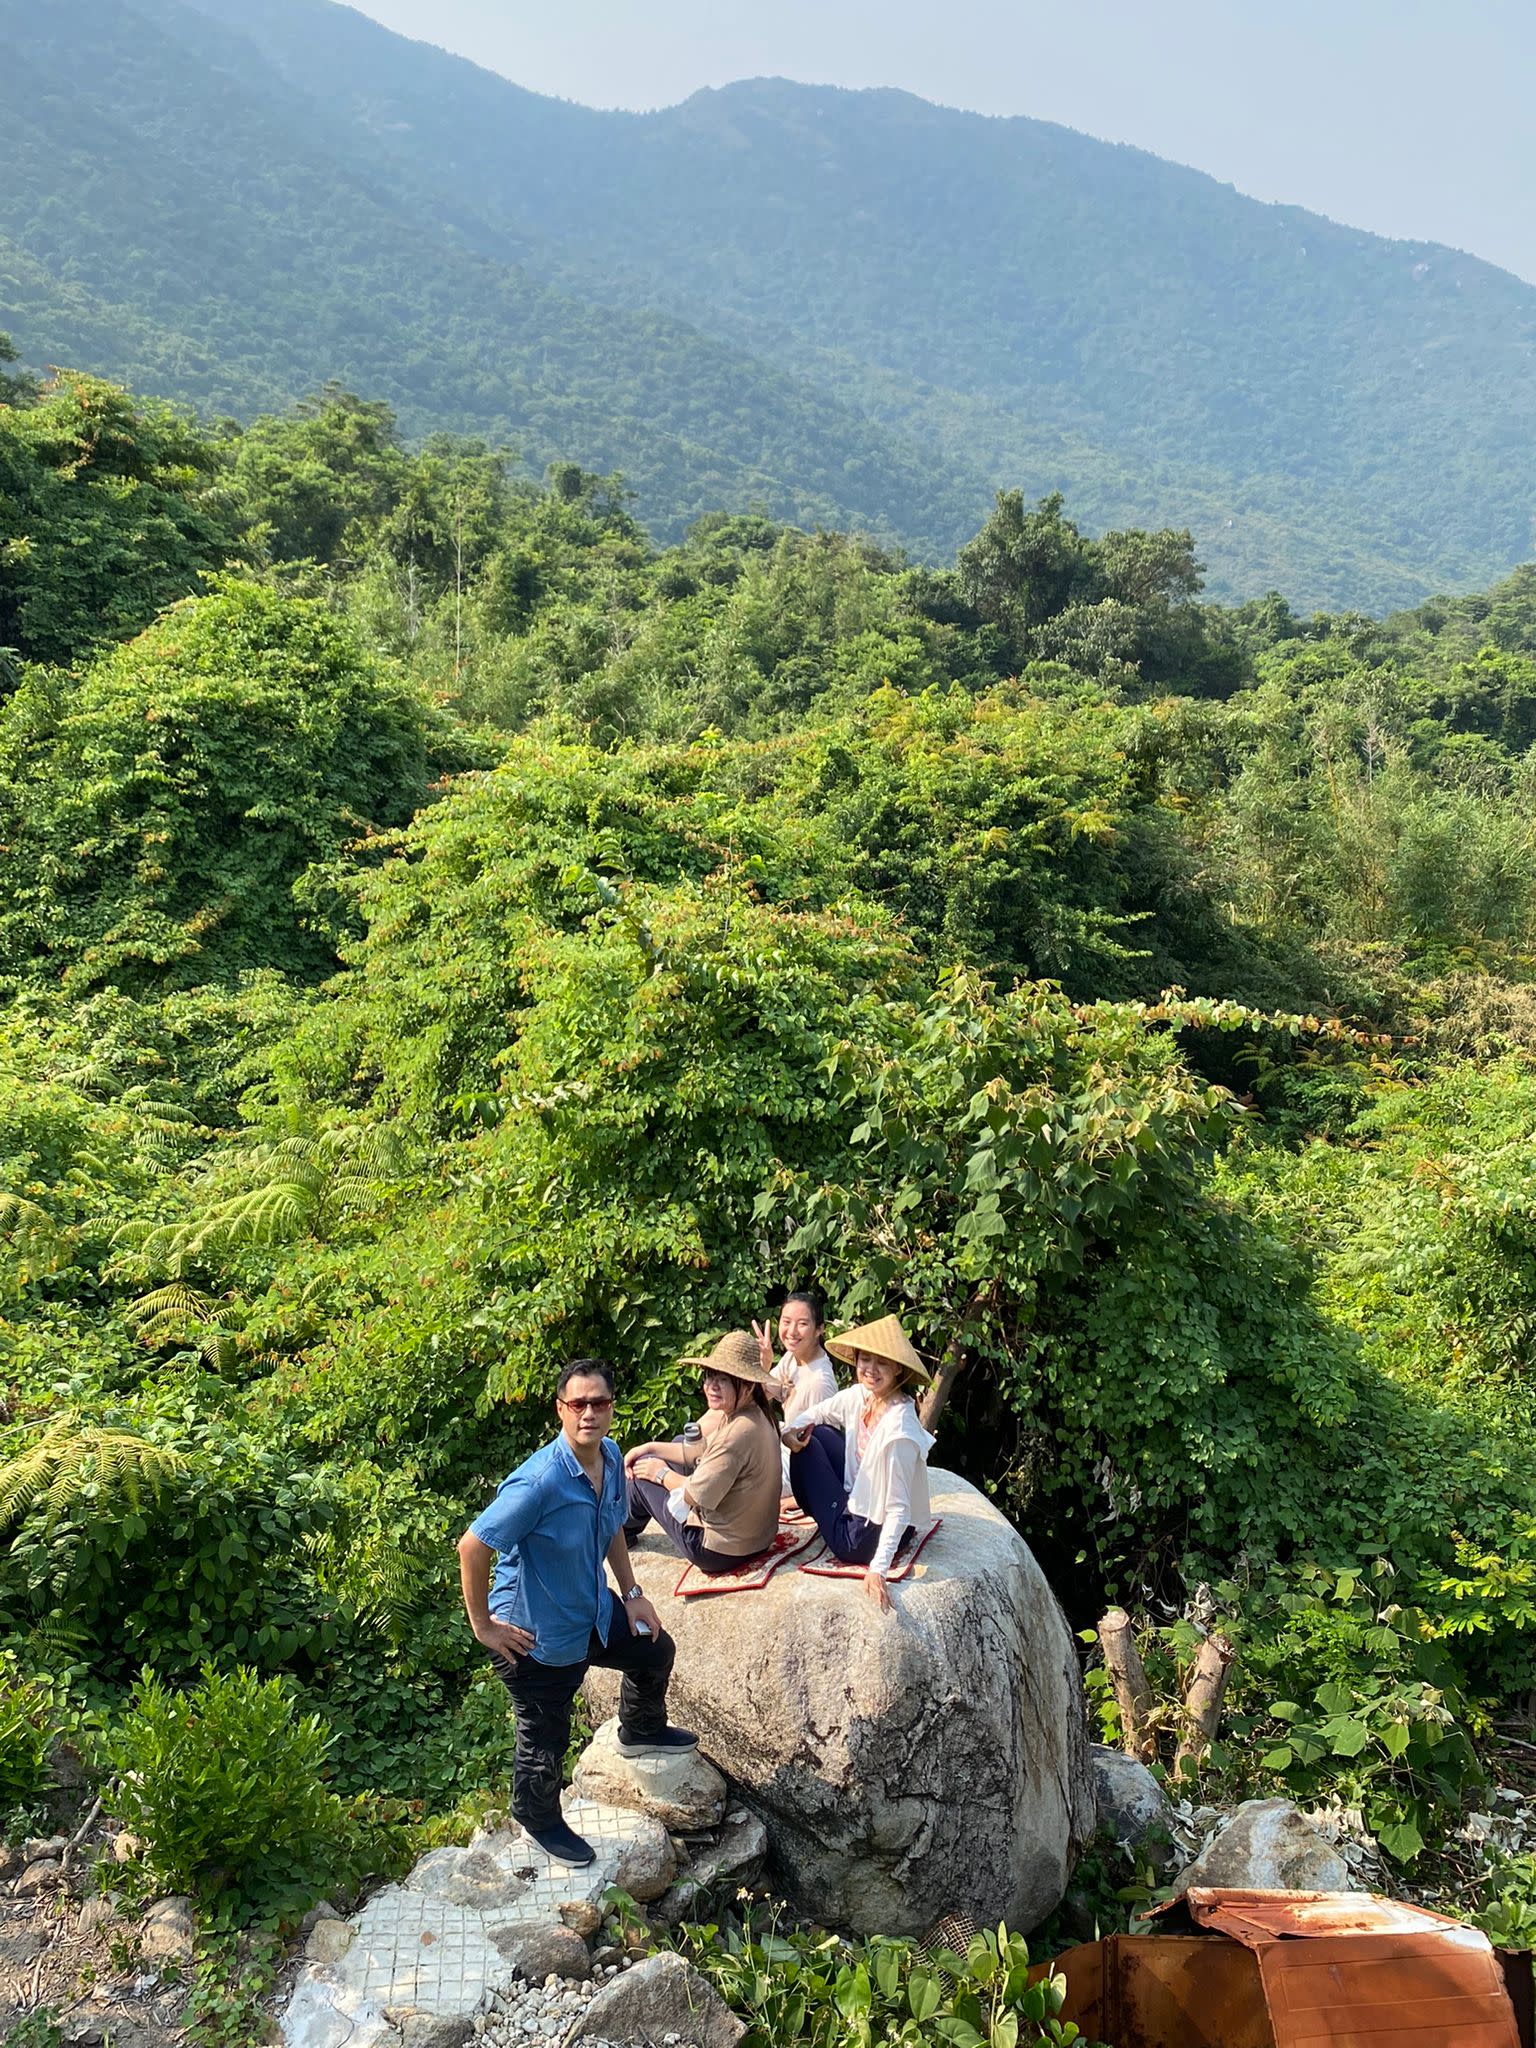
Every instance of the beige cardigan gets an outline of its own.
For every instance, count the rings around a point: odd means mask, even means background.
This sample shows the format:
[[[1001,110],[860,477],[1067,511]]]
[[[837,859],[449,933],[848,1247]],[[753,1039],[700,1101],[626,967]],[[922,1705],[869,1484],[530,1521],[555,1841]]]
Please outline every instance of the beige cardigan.
[[[708,1549],[730,1557],[750,1557],[768,1548],[777,1532],[781,1482],[779,1434],[773,1420],[755,1402],[731,1416],[717,1418],[700,1444],[683,1446],[682,1469],[688,1474],[681,1493],[690,1511],[687,1521],[701,1530]]]

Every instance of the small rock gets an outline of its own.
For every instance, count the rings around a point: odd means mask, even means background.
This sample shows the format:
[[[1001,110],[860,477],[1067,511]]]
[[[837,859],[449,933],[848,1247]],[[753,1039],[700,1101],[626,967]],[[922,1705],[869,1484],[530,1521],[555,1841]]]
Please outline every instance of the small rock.
[[[35,1961],[48,1945],[48,1937],[41,1931],[29,1926],[0,1931],[0,1967],[9,1968],[23,1967]]]
[[[656,2042],[669,2035],[688,2048],[736,2048],[746,2031],[744,2024],[730,2012],[708,1981],[676,1954],[668,1952],[647,1959],[599,1993],[572,2031],[570,2042]]]
[[[542,1925],[509,1927],[493,1934],[492,1939],[497,1951],[531,1984],[541,1984],[550,1976],[580,1980],[588,1975],[592,1963],[586,1944],[571,1928],[559,1923],[547,1923]]]
[[[417,2014],[405,2019],[400,2029],[402,2048],[460,2048],[471,2039],[474,2032],[473,2022],[469,2016],[441,2017]]]
[[[1287,1799],[1245,1801],[1196,1859],[1175,1880],[1174,1888],[1179,1894],[1192,1887],[1295,1891],[1354,1891],[1346,1861]]]
[[[69,1836],[58,1834],[47,1838],[32,1838],[24,1841],[22,1850],[24,1861],[31,1862],[61,1856],[68,1844]]]
[[[339,1920],[343,1917],[333,1904],[326,1900],[320,1900],[300,1920],[298,1930],[300,1937],[307,1937],[314,1927],[323,1921],[332,1921]]]
[[[317,1921],[310,1930],[305,1943],[305,1953],[310,1960],[322,1966],[333,1966],[341,1961],[353,1944],[356,1930],[346,1921],[338,1917]]]
[[[116,1920],[122,1902],[121,1895],[114,1892],[87,1898],[80,1907],[76,1925],[77,1931],[82,1937],[96,1934]]]
[[[658,1821],[648,1820],[641,1823],[640,1831],[620,1854],[615,1879],[616,1884],[638,1902],[645,1903],[658,1898],[665,1893],[676,1875],[677,1859],[670,1837]]]
[[[27,1862],[13,1889],[19,1894],[29,1894],[50,1888],[59,1882],[63,1873],[61,1863],[52,1857]]]
[[[725,1811],[727,1791],[725,1778],[697,1748],[635,1757],[619,1754],[616,1719],[609,1719],[597,1731],[573,1772],[572,1788],[583,1797],[649,1815],[670,1828],[686,1830],[716,1826]]]
[[[99,2019],[83,2018],[66,2024],[62,2036],[69,2048],[102,2048],[108,2037],[106,2024]]]
[[[1099,1826],[1107,1828],[1121,1847],[1135,1848],[1151,1830],[1167,1827],[1171,1808],[1165,1792],[1149,1768],[1122,1751],[1098,1744],[1090,1746]]]
[[[561,1904],[559,1911],[562,1922],[575,1933],[587,1940],[597,1932],[603,1923],[601,1910],[594,1902],[587,1900],[570,1900]]]
[[[516,1903],[527,1890],[528,1878],[513,1873],[485,1847],[473,1845],[469,1848],[447,1847],[429,1853],[419,1861],[405,1881],[407,1890],[426,1892],[446,1899],[451,1903],[487,1912]]]
[[[120,1865],[139,1859],[142,1855],[145,1847],[143,1839],[132,1833],[125,1831],[116,1835],[112,1841],[112,1852],[115,1859]]]
[[[154,1902],[145,1913],[140,1930],[141,1952],[146,1960],[190,1960],[195,1950],[196,1932],[191,1899],[180,1896],[170,1896]]]

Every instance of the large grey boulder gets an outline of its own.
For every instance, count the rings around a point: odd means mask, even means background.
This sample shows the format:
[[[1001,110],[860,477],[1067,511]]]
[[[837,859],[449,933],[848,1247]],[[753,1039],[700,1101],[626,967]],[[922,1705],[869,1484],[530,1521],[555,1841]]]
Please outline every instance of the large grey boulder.
[[[1174,1881],[1178,1893],[1193,1888],[1218,1888],[1318,1892],[1355,1891],[1347,1864],[1327,1838],[1314,1828],[1287,1799],[1245,1801],[1195,1860]]]
[[[967,1911],[981,1924],[1032,1928],[1060,1902],[1077,1850],[1094,1832],[1096,1809],[1076,1648],[1056,1600],[1023,1538],[979,1492],[954,1475],[936,1469],[929,1474],[934,1513],[944,1521],[909,1578],[892,1589],[894,1613],[882,1614],[855,1580],[814,1578],[787,1564],[762,1591],[686,1602],[673,1596],[678,1560],[652,1531],[636,1549],[637,1571],[678,1648],[669,1708],[767,1824],[773,1873],[803,1909],[823,1923],[860,1932],[923,1933],[944,1913]],[[593,1670],[585,1684],[596,1714],[612,1712],[618,1692],[614,1675]]]
[[[619,2044],[621,2048],[660,2048],[664,2042],[675,2048],[735,2048],[747,2029],[730,2011],[707,1980],[675,1953],[660,1953],[613,1980],[594,2000],[566,2038],[569,2045],[584,2041]]]

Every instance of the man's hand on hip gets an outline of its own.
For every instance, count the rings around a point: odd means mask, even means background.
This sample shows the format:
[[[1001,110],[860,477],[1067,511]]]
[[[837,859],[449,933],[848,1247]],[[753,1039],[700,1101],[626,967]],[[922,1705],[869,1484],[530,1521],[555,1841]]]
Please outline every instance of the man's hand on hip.
[[[474,1630],[477,1638],[491,1653],[507,1657],[521,1657],[532,1653],[535,1641],[534,1633],[526,1629],[489,1617]]]

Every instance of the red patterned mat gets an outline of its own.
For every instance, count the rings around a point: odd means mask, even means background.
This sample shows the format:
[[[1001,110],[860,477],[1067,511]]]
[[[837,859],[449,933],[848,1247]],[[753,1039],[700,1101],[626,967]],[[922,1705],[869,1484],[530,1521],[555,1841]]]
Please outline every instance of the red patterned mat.
[[[813,1543],[819,1546],[820,1538],[813,1523],[798,1521],[792,1524],[780,1524],[771,1548],[758,1556],[745,1561],[736,1571],[728,1573],[706,1573],[691,1563],[686,1565],[674,1588],[674,1595],[685,1599],[759,1590],[766,1585],[781,1564],[807,1550]]]
[[[887,1575],[888,1584],[898,1582],[908,1575],[924,1547],[942,1525],[942,1518],[937,1518],[915,1540],[911,1539],[898,1551],[896,1564]],[[816,1576],[863,1579],[868,1567],[843,1562],[829,1555],[825,1559],[808,1561],[797,1567],[800,1571]]]

